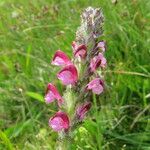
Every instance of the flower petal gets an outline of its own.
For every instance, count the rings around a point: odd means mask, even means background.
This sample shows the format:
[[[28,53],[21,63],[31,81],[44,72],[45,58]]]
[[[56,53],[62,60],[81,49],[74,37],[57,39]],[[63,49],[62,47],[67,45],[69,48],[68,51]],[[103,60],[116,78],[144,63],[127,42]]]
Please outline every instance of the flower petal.
[[[45,95],[45,99],[46,103],[50,103],[54,101],[55,100],[59,101],[58,102],[59,107],[63,102],[63,100],[59,93],[57,89],[53,84],[49,83],[47,87],[46,94]]]
[[[98,55],[91,59],[90,66],[91,71],[93,72],[99,67],[105,68],[107,63],[106,58],[102,55],[104,54],[100,53]]]
[[[85,58],[87,54],[87,48],[84,44],[78,45],[77,44],[74,40],[72,44],[72,45],[74,56],[77,57]]]
[[[57,50],[54,56],[51,64],[59,66],[63,66],[66,65],[71,64],[71,60],[69,58],[63,51],[59,50]]]
[[[75,66],[73,65],[67,65],[69,66],[65,66],[57,75],[58,79],[61,80],[64,85],[75,84],[76,80],[77,82],[78,77],[77,70]]]
[[[98,94],[98,95],[102,93],[104,89],[104,85],[103,81],[99,78],[95,78],[95,79],[91,81],[87,84],[87,88],[88,90],[92,90],[93,93]]]
[[[97,45],[97,47],[101,49],[103,53],[104,52],[106,51],[106,45],[105,41],[100,41]]]
[[[77,116],[79,120],[83,120],[86,114],[89,110],[91,107],[91,102],[85,102],[85,103],[79,106],[76,111]]]
[[[52,129],[55,131],[59,131],[58,132],[64,129],[65,130],[67,130],[69,127],[70,122],[69,124],[69,118],[66,113],[60,111],[58,112],[51,118],[50,118],[49,122],[49,126],[53,128]]]

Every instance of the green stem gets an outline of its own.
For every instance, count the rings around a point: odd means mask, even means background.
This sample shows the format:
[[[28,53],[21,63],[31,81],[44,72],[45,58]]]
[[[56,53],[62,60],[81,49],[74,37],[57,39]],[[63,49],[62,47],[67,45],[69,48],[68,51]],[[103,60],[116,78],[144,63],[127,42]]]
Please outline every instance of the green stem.
[[[71,145],[71,141],[68,137],[64,137],[64,138],[60,140],[57,142],[57,146],[56,150],[70,150],[71,148],[70,149]]]

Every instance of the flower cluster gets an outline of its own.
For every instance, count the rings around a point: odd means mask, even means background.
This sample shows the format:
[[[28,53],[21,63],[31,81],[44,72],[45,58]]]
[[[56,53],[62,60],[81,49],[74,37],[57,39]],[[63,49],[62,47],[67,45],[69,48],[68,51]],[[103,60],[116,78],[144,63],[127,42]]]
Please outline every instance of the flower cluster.
[[[91,13],[98,18],[96,21],[94,20],[95,24],[89,24],[89,26],[87,21],[85,29],[88,29],[87,33],[89,33],[90,37],[85,37],[81,36],[82,40],[81,41],[79,35],[76,40],[72,42],[73,56],[71,60],[62,50],[57,50],[52,60],[51,64],[58,66],[61,68],[57,75],[57,77],[66,88],[66,93],[65,91],[62,97],[61,95],[56,87],[53,83],[49,83],[46,90],[45,99],[46,103],[50,103],[57,100],[58,108],[58,112],[54,116],[49,119],[49,125],[53,130],[58,132],[62,131],[66,133],[74,127],[78,122],[82,122],[92,105],[91,100],[91,93],[97,94],[97,95],[101,94],[104,90],[104,83],[102,74],[97,70],[103,70],[106,66],[107,62],[104,56],[104,54],[106,47],[105,41],[101,40],[101,41],[98,40],[95,32],[97,31],[97,23],[95,22],[101,21],[102,17],[99,9],[88,8],[84,13],[84,19],[89,16],[89,19],[94,18],[93,16],[85,15]],[[90,43],[90,47],[86,41],[90,42],[89,39],[92,39],[93,44]],[[92,25],[95,27],[90,27]],[[81,28],[80,27],[79,32],[80,32]],[[99,34],[102,32],[100,30]]]
[[[60,50],[56,51],[51,64],[62,67],[62,69],[58,72],[57,77],[62,83],[64,85],[69,86],[67,85],[77,86],[78,78],[78,70],[76,66],[66,54]],[[54,116],[50,119],[49,124],[55,131],[65,130],[69,129],[70,125],[69,117],[66,113],[59,110]],[[60,110],[62,104],[65,102],[55,86],[51,83],[49,83],[47,87],[45,98],[46,103],[51,103],[56,99]],[[93,78],[85,87],[85,89],[88,93],[88,89],[89,90],[96,94],[100,94],[103,92],[104,88],[104,84],[103,80],[99,77],[95,77],[97,78]],[[103,55],[103,53],[99,52],[98,54],[91,59],[89,67],[91,72],[96,73],[96,71],[99,67],[104,68],[106,65],[106,60]],[[73,49],[74,59],[79,59],[77,58],[85,59],[87,54],[87,47],[84,45],[77,45],[74,41],[72,45]],[[90,108],[91,106],[91,102],[86,102],[77,107],[76,114],[76,115],[79,120],[83,120],[85,115]],[[105,51],[105,43],[102,41],[97,44],[97,45],[99,49],[103,52]]]

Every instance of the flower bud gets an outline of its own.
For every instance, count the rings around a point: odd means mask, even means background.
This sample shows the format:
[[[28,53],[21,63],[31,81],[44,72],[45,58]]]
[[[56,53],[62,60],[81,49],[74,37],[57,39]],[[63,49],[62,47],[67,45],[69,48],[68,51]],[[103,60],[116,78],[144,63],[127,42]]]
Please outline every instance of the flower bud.
[[[102,53],[99,53],[99,54],[92,59],[91,58],[90,67],[91,71],[93,72],[99,67],[105,68],[107,62],[105,58]]]
[[[66,66],[64,65],[72,64],[70,59],[69,58],[65,53],[60,50],[57,50],[54,56],[51,64],[58,66]]]
[[[50,118],[49,122],[49,126],[55,131],[60,132],[58,131],[66,130],[64,131],[68,130],[70,125],[69,126],[70,122],[69,124],[69,119],[66,113],[60,111],[58,112],[51,118]]]
[[[76,111],[77,118],[80,120],[83,120],[87,112],[88,112],[91,107],[91,102],[85,102],[85,103],[79,106]]]
[[[54,101],[55,100],[59,101],[58,102],[59,107],[62,103],[63,101],[63,100],[55,86],[53,84],[49,83],[47,87],[45,98],[46,103],[50,103]]]
[[[98,95],[102,93],[104,89],[104,85],[103,81],[99,78],[95,78],[95,79],[91,81],[87,84],[87,88],[88,90],[92,90],[93,93],[98,94]]]
[[[100,41],[97,45],[97,47],[101,49],[103,53],[104,51],[105,53],[106,47],[105,41]]]
[[[75,84],[78,79],[78,75],[76,67],[73,65],[67,65],[69,66],[65,66],[57,75],[58,79],[61,80],[64,85]]]
[[[72,45],[74,56],[77,57],[85,58],[87,54],[87,49],[85,45],[84,44],[78,45],[77,44],[74,40],[72,44]]]

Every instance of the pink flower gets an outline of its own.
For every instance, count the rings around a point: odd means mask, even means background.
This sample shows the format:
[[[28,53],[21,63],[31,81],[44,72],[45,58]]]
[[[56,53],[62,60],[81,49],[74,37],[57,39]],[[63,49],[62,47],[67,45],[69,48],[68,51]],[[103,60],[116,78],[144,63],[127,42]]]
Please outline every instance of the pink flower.
[[[98,49],[99,47],[104,53],[106,49],[106,46],[105,41],[100,41],[97,45]]]
[[[79,120],[83,120],[86,114],[89,110],[91,107],[91,102],[85,102],[85,103],[79,106],[76,111],[77,116]]]
[[[87,84],[87,88],[88,90],[92,90],[93,93],[98,94],[98,95],[102,93],[104,89],[104,85],[103,81],[99,78],[95,78],[95,79],[91,81]]]
[[[55,131],[59,131],[58,132],[62,130],[63,130],[67,131],[69,128],[69,123],[70,125],[69,120],[69,119],[66,113],[60,111],[58,112],[51,118],[50,118],[49,122],[49,126]]]
[[[71,64],[71,60],[69,58],[65,53],[60,50],[57,50],[54,56],[51,64],[59,66],[63,66],[66,65]]]
[[[60,79],[64,85],[75,84],[78,79],[78,75],[76,67],[73,65],[67,65],[69,66],[65,66],[57,75],[58,79]]]
[[[54,101],[55,100],[59,101],[58,102],[59,107],[62,103],[63,101],[63,100],[55,86],[53,84],[49,83],[47,87],[45,98],[46,103],[50,103]]]
[[[83,44],[79,45],[78,46],[74,40],[72,43],[73,52],[75,57],[78,57],[85,58],[87,53],[87,49],[85,45]]]
[[[105,58],[102,53],[100,53],[92,59],[90,63],[90,68],[93,73],[98,67],[106,68],[105,67],[107,62]]]

